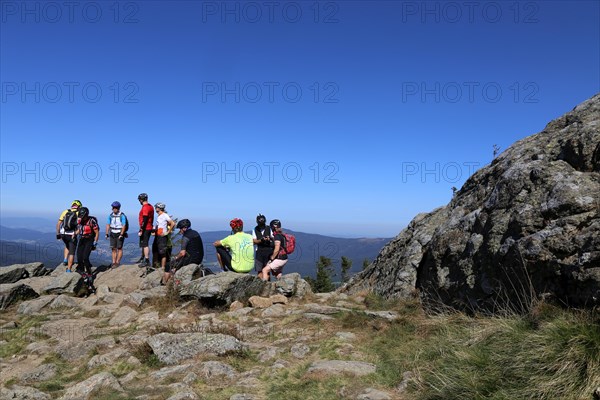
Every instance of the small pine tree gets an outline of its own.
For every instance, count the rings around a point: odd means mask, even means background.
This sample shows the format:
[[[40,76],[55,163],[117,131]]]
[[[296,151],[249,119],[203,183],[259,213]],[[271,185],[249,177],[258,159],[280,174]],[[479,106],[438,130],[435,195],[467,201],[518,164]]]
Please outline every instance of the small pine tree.
[[[363,271],[369,266],[370,262],[366,257],[363,261],[362,265],[362,269]]]
[[[320,258],[316,265],[317,270],[316,274],[315,285],[313,291],[317,293],[322,293],[334,291],[335,287],[332,281],[333,271],[332,260],[329,258],[324,256],[320,256]]]
[[[342,284],[346,283],[347,282],[349,278],[348,273],[352,266],[352,260],[342,255],[341,260],[341,274]]]

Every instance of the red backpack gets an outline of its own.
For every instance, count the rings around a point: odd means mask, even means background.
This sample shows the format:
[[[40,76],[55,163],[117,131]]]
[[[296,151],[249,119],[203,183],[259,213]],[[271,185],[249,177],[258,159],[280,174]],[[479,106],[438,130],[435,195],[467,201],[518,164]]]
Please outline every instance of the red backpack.
[[[284,236],[285,240],[283,247],[282,247],[286,254],[291,254],[294,252],[296,243],[295,236],[287,233],[281,232],[281,235]]]

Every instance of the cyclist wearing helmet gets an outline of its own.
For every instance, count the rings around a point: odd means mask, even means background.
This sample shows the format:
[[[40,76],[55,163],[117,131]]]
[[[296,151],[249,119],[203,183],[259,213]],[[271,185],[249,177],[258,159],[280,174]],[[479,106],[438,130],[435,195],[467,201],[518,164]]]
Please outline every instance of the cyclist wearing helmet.
[[[99,227],[96,218],[89,215],[89,211],[87,207],[81,207],[79,211],[79,224],[77,230],[77,234],[79,234],[81,238],[77,250],[77,260],[78,264],[77,269],[79,273],[91,275],[92,273],[92,265],[89,258],[92,251],[96,249],[99,233]]]
[[[74,257],[77,246],[77,236],[75,232],[77,225],[78,211],[83,204],[78,200],[73,200],[70,208],[63,211],[58,220],[56,227],[56,238],[63,241],[65,245],[63,261],[63,265],[67,267],[66,271],[71,273],[71,269],[74,262]],[[65,226],[65,222],[71,225],[69,226]]]
[[[247,273],[251,271],[254,265],[254,253],[252,235],[243,232],[243,221],[237,217],[230,221],[230,226],[232,230],[232,234],[221,240],[216,241],[212,244],[216,247],[218,261],[221,267],[225,271],[232,271],[240,273]]]
[[[155,204],[155,210],[158,215],[155,224],[155,236],[153,244],[153,253],[157,253],[161,266],[164,270],[163,284],[167,282],[170,276],[170,266],[166,263],[167,259],[170,259],[170,255],[172,244],[170,247],[170,233],[175,227],[175,223],[165,211],[166,205],[160,202]]]
[[[177,254],[176,259],[179,263],[179,265],[184,266],[190,264],[195,264],[200,265],[202,262],[204,254],[203,242],[199,233],[191,228],[191,222],[187,219],[183,219],[177,223],[176,229],[179,229],[182,235],[181,248],[180,252]]]
[[[112,259],[111,268],[117,268],[120,264],[123,253],[123,246],[126,235],[127,219],[124,213],[120,211],[121,206],[120,202],[116,201],[111,204],[112,210],[108,217],[106,227],[106,233],[105,235],[106,239],[110,239],[110,245],[112,252]]]
[[[147,267],[150,265],[149,260],[149,238],[150,238],[154,220],[154,209],[148,202],[148,196],[146,193],[142,193],[138,196],[138,200],[142,206],[139,215],[139,223],[140,227],[138,235],[139,237],[139,246],[142,250],[141,257],[137,262],[139,262],[141,267]]]
[[[273,249],[272,233],[270,227],[266,225],[266,217],[259,213],[256,219],[257,225],[252,232],[253,242],[256,246],[255,261],[255,269],[259,277],[261,277],[262,270],[267,264],[272,253]]]
[[[277,219],[270,221],[270,226],[274,236],[274,247],[268,263],[263,269],[260,278],[266,281],[270,281],[270,273],[277,278],[275,279],[280,279],[282,275],[283,266],[288,262],[288,256],[285,251],[285,236],[282,235],[281,222]]]

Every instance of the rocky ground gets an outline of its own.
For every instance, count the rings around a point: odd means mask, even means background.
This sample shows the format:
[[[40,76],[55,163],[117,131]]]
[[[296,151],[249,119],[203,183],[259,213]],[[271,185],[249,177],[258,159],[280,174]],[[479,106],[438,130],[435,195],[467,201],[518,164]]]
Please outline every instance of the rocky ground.
[[[96,281],[97,292],[87,296],[78,273],[64,273],[64,266],[50,272],[38,263],[0,268],[0,303],[3,309],[0,318],[0,399],[226,399],[323,398],[328,382],[335,381],[337,390],[328,398],[359,399],[401,399],[402,384],[399,388],[380,387],[372,377],[377,374],[375,357],[361,350],[363,345],[374,332],[360,325],[344,325],[339,316],[359,313],[376,324],[386,324],[399,317],[392,311],[368,311],[363,297],[340,294],[312,294],[307,284],[296,274],[285,275],[281,282],[264,285],[253,276],[227,273],[198,278],[196,265],[178,272],[175,286],[159,286],[160,272],[143,277],[138,266],[128,265],[98,273]]]

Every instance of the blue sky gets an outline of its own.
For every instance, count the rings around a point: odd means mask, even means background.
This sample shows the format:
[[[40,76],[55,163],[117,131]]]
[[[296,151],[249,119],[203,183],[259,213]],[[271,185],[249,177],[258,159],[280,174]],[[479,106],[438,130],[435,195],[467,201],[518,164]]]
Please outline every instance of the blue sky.
[[[148,192],[152,203],[163,201],[171,215],[190,219],[199,230],[227,229],[229,219],[240,216],[252,226],[257,212],[282,220],[284,227],[308,232],[352,236],[395,236],[415,215],[448,203],[452,186],[460,187],[472,172],[492,161],[494,143],[503,150],[518,140],[543,129],[545,124],[600,91],[600,7],[598,1],[482,2],[322,1],[239,2],[187,1],[83,1],[69,7],[62,2],[1,1],[0,50],[0,154],[2,166],[0,209],[3,216],[21,215],[55,217],[77,197],[97,216],[106,215],[113,200],[122,201],[124,211],[135,218],[139,209],[137,193]]]

